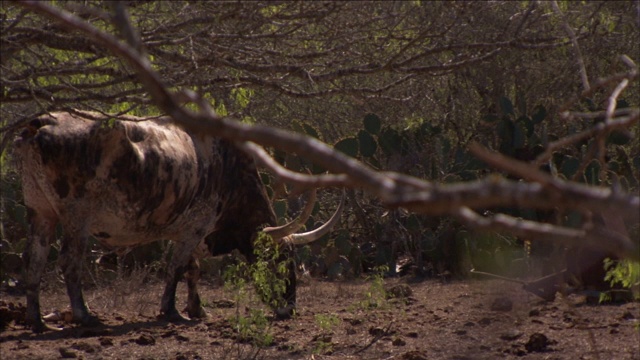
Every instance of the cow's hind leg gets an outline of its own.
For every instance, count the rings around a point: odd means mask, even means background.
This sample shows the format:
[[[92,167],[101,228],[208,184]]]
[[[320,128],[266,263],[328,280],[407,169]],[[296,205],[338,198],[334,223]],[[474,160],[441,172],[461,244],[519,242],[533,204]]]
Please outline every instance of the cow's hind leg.
[[[186,319],[180,315],[176,308],[176,293],[177,285],[187,269],[192,258],[192,254],[197,243],[193,244],[185,242],[174,242],[174,248],[173,255],[170,262],[166,281],[165,288],[161,302],[161,312],[160,316],[169,321],[185,321]],[[195,302],[195,298],[190,300]],[[199,296],[197,300],[199,301]]]
[[[68,295],[70,299],[73,317],[74,321],[86,326],[94,326],[100,323],[97,317],[90,315],[83,297],[82,288],[82,276],[84,261],[86,257],[85,251],[88,239],[86,235],[79,234],[78,232],[66,232],[62,240],[62,244],[59,261],[61,269],[63,272]]]
[[[41,316],[39,298],[41,277],[45,267],[51,243],[54,237],[56,220],[53,218],[48,218],[35,214],[33,210],[29,208],[28,215],[30,225],[28,238],[25,251],[23,257],[25,263],[26,275],[25,279],[26,287],[27,308],[26,313],[26,320],[35,332],[41,332],[47,330],[60,330],[46,325],[45,325]]]
[[[206,318],[207,314],[201,304],[199,293],[198,295],[197,285],[200,275],[200,268],[198,260],[195,256],[191,256],[187,267],[186,276],[188,291],[187,312],[190,318]]]

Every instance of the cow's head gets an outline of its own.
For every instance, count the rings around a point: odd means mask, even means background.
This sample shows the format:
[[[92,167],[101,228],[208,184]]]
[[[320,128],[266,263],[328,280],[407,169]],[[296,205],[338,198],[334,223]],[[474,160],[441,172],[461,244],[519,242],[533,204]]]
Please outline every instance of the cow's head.
[[[238,249],[247,259],[250,264],[254,264],[258,261],[270,261],[266,270],[270,274],[263,274],[273,279],[264,283],[256,284],[256,290],[265,302],[272,307],[279,318],[286,318],[291,316],[295,310],[296,294],[296,279],[294,257],[295,246],[304,245],[319,239],[330,231],[339,220],[344,204],[344,196],[335,212],[326,223],[314,230],[302,233],[296,233],[309,218],[315,204],[316,193],[313,189],[302,212],[296,219],[285,225],[251,229],[240,225],[235,221],[228,220],[222,221],[225,225],[215,232],[207,237],[205,241],[211,254],[216,255],[230,252],[234,249]]]
[[[221,200],[216,230],[205,238],[205,242],[211,255],[227,254],[236,249],[251,263],[256,262],[255,243],[261,232],[269,235],[272,240],[271,244],[263,245],[265,249],[276,254],[275,263],[285,264],[286,271],[274,272],[285,283],[284,292],[275,299],[271,297],[268,302],[280,317],[286,317],[292,314],[296,300],[296,288],[295,265],[293,259],[295,245],[305,244],[318,239],[328,232],[338,222],[343,206],[344,199],[334,214],[328,222],[316,230],[300,234],[295,233],[307,220],[314,206],[316,194],[313,190],[299,218],[286,225],[276,227],[276,217],[269,197],[258,173],[252,158],[233,145],[223,147],[223,184],[219,194],[225,194]],[[274,258],[268,254],[265,258]],[[279,292],[270,291],[271,295]]]

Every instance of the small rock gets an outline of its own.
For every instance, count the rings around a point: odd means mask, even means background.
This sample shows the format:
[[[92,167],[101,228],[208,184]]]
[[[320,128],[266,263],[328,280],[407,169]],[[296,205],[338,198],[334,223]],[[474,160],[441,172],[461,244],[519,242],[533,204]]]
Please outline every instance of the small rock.
[[[625,311],[621,317],[621,319],[628,320],[634,319],[636,318],[634,314],[633,313],[629,311]]]
[[[73,349],[83,351],[87,353],[94,353],[96,350],[97,349],[93,346],[85,342],[79,342],[75,344],[74,344],[71,346]]]
[[[212,307],[215,308],[233,308],[237,305],[236,304],[234,301],[226,299],[222,299],[218,300],[213,300],[212,303]]]
[[[465,330],[461,330],[463,329],[454,331],[455,334],[460,336],[462,335],[466,335],[467,333],[467,331]]]
[[[189,341],[190,339],[188,337],[181,335],[176,335],[175,337],[178,341],[185,342]]]
[[[428,358],[425,352],[423,351],[411,351],[403,354],[401,358],[403,360],[427,360]]]
[[[387,296],[387,297],[392,298],[407,298],[412,295],[412,289],[408,286],[404,284],[398,284],[386,290]]]
[[[178,334],[177,330],[173,329],[169,330],[160,335],[163,338],[167,338]]]
[[[373,327],[369,328],[369,334],[373,336],[381,336],[385,334],[385,330],[379,327]]]
[[[467,327],[471,327],[475,326],[475,323],[471,321],[466,321],[468,322],[465,322],[464,326]]]
[[[406,345],[406,341],[398,337],[399,338],[395,338],[392,342],[392,345],[397,346],[404,346]]]
[[[541,333],[533,333],[528,341],[525,345],[525,349],[529,352],[541,352],[545,351],[550,343],[549,339],[545,335]]]
[[[332,342],[332,335],[323,333],[324,334],[319,334],[315,336],[314,336],[312,340],[317,342],[330,343]]]
[[[505,297],[500,297],[495,299],[491,305],[490,309],[493,311],[497,311],[506,312],[511,311],[513,307],[513,303],[509,298]]]
[[[418,332],[414,331],[411,331],[406,334],[407,337],[414,338],[418,338]]]
[[[77,354],[73,351],[66,348],[62,348],[63,347],[59,348],[59,350],[60,353],[62,358],[77,358]]]
[[[540,310],[538,309],[533,309],[529,311],[529,317],[535,317],[540,315]]]
[[[144,345],[142,346],[150,345],[154,345],[155,343],[155,338],[149,335],[143,334],[138,338],[134,341],[139,345]]]
[[[514,355],[519,356],[525,356],[526,354],[526,352],[522,349],[515,349],[513,352]]]
[[[107,346],[113,346],[113,340],[109,338],[100,338],[99,341],[100,345],[104,347]]]
[[[500,339],[508,341],[511,341],[516,340],[522,336],[524,334],[520,331],[516,330],[512,330],[501,334],[500,337]]]

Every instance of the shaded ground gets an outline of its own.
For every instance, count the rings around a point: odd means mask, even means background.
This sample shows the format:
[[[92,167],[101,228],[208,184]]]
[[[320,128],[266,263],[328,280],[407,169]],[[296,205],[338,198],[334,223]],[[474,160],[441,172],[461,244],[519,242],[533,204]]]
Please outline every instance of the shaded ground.
[[[34,335],[23,326],[12,322],[0,333],[1,359],[47,359],[66,358],[99,359],[382,359],[494,359],[498,358],[549,359],[640,359],[640,304],[602,305],[587,304],[584,297],[572,296],[546,303],[520,289],[518,285],[496,281],[470,281],[444,283],[437,281],[408,283],[402,279],[391,279],[383,283],[387,294],[394,293],[396,298],[384,299],[378,282],[322,282],[314,280],[303,281],[299,289],[298,316],[292,320],[278,321],[269,318],[265,328],[256,328],[262,317],[247,318],[258,306],[246,295],[205,284],[201,286],[202,297],[210,316],[207,320],[173,324],[155,320],[162,288],[160,283],[140,285],[138,281],[121,280],[108,287],[87,290],[86,297],[92,310],[100,316],[106,326],[91,328],[79,328],[59,322],[65,329],[59,332]],[[42,295],[43,311],[64,310],[69,303],[63,291],[49,289]],[[4,317],[11,316],[7,311],[11,306],[19,314],[25,298],[2,292],[0,308],[5,308]],[[186,288],[179,287],[179,301],[185,300]],[[253,345],[259,341],[268,342],[272,336],[271,345],[261,347]],[[246,316],[246,322],[238,324],[236,315]],[[245,330],[245,337],[238,335],[239,329]]]

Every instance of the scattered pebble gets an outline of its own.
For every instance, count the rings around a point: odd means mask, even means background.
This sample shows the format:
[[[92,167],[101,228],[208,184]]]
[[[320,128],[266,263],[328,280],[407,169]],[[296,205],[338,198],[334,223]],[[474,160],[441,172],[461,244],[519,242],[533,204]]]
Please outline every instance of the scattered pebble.
[[[426,353],[422,351],[411,351],[403,354],[401,358],[403,360],[425,360],[429,359]]]
[[[373,336],[381,336],[385,334],[385,330],[383,328],[377,327],[372,327],[370,328],[369,329],[369,334]]]
[[[109,338],[100,338],[99,341],[100,345],[104,347],[109,346],[113,346],[113,340]]]
[[[499,297],[495,299],[491,305],[490,309],[493,311],[497,311],[506,312],[511,311],[513,308],[513,303],[509,298],[505,297]]]
[[[500,337],[500,339],[508,341],[511,341],[519,339],[523,334],[523,332],[516,330],[512,330],[501,334]]]
[[[386,290],[388,299],[389,298],[407,298],[412,295],[413,295],[413,290],[408,286],[404,284],[398,284]]]
[[[621,317],[621,319],[628,320],[634,319],[636,318],[634,314],[633,313],[629,311],[625,311]]]
[[[548,347],[551,343],[548,338],[544,334],[540,333],[535,333],[530,336],[528,341],[525,345],[525,349],[529,352],[541,352],[546,351]]]
[[[143,334],[144,335],[139,335],[141,336],[134,341],[139,345],[144,345],[142,346],[150,345],[154,345],[155,343],[155,338],[149,335]]]
[[[77,358],[77,354],[73,351],[69,349],[60,347],[62,348],[59,348],[59,351],[62,358]]]

